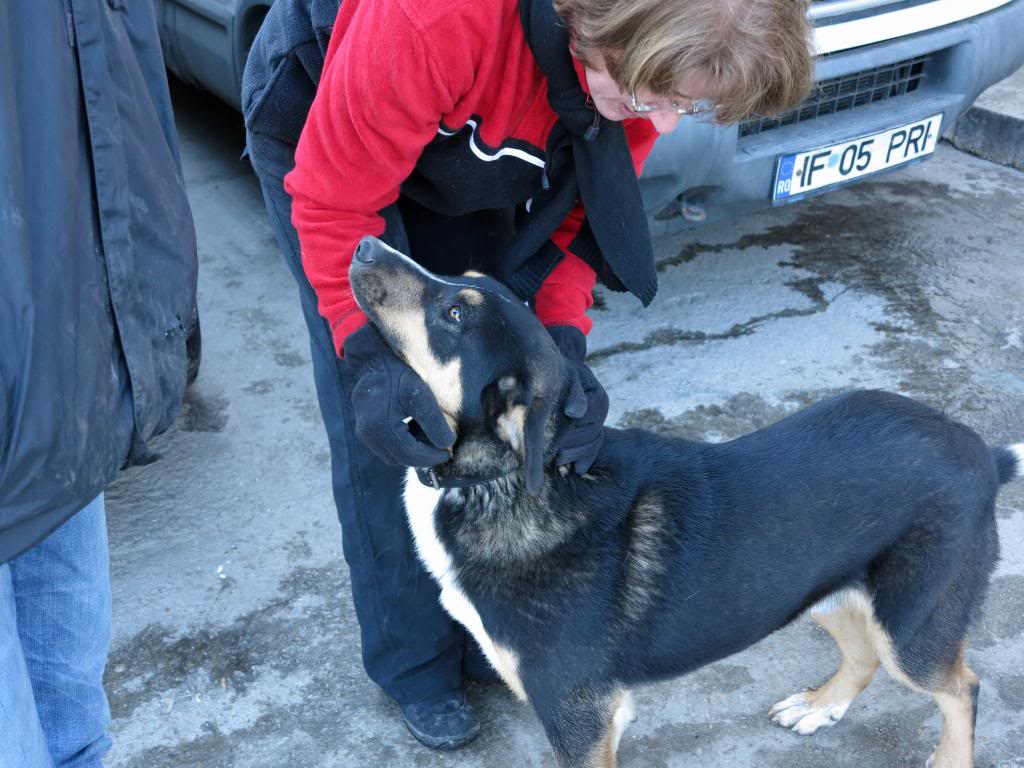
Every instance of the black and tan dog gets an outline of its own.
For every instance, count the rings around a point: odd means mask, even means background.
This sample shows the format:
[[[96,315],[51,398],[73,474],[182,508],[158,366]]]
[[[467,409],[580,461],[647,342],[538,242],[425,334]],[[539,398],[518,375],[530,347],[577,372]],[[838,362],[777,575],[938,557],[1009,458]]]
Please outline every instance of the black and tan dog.
[[[744,649],[807,611],[835,638],[844,659],[824,687],[792,696],[772,708],[773,720],[806,735],[838,721],[882,665],[898,681],[934,697],[943,715],[943,731],[932,761],[936,768],[971,767],[978,679],[964,662],[966,630],[981,603],[999,553],[994,508],[998,487],[1024,470],[1024,445],[991,449],[970,429],[902,396],[863,390],[824,401],[767,428],[725,444],[704,444],[609,428],[598,460],[583,477],[547,466],[547,446],[560,424],[566,381],[562,357],[530,310],[498,282],[479,275],[439,278],[373,238],[360,244],[349,274],[357,300],[393,348],[428,384],[458,435],[450,461],[436,468],[428,487],[411,473],[405,493],[409,521],[420,557],[441,586],[444,607],[470,630],[511,689],[534,707],[563,768],[613,767],[620,735],[633,716],[631,688],[679,675]]]

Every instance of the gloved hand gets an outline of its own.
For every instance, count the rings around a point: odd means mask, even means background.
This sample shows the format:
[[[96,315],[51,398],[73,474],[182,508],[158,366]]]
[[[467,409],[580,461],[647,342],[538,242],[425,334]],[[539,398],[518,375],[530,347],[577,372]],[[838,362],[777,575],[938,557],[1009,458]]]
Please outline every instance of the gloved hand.
[[[387,464],[395,466],[430,467],[445,462],[449,457],[448,449],[454,444],[456,437],[446,421],[432,392],[418,375],[397,357],[374,326],[369,323],[347,337],[344,344],[345,361],[356,370],[357,380],[352,396],[356,435]],[[414,420],[429,442],[418,440],[410,430],[406,417]]]
[[[555,462],[556,466],[571,465],[577,474],[583,474],[588,471],[598,455],[603,439],[603,425],[609,411],[609,402],[607,394],[592,372],[583,362],[586,354],[586,338],[580,330],[572,326],[554,326],[547,329],[566,360],[570,381],[570,385],[564,407],[564,412],[571,420],[554,439],[556,451]]]

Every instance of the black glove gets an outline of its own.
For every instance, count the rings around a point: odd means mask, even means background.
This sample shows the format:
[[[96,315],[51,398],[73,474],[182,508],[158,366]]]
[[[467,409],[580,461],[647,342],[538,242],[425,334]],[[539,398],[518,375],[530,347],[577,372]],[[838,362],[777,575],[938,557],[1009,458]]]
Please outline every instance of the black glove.
[[[454,444],[456,437],[446,421],[432,392],[418,375],[397,357],[374,326],[368,324],[347,337],[344,344],[345,361],[356,370],[357,381],[351,397],[354,412],[355,432],[362,442],[386,463],[395,466],[432,467],[449,459],[448,449]],[[418,440],[410,430],[409,424],[404,420],[410,416],[429,442]]]
[[[583,362],[586,354],[586,338],[580,330],[572,326],[555,326],[547,329],[566,360],[570,384],[563,412],[571,419],[555,438],[555,465],[560,466],[571,464],[576,473],[583,474],[588,471],[598,455],[603,439],[603,425],[609,411],[609,402],[607,394],[592,372]]]

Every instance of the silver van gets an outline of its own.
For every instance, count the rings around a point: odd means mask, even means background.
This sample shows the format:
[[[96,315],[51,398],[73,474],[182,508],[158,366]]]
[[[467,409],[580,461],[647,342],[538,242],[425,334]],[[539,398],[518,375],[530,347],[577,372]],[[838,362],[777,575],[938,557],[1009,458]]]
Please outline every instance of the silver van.
[[[812,0],[809,12],[815,27],[818,87],[803,105],[783,115],[724,127],[695,119],[658,141],[645,166],[640,185],[655,228],[680,229],[737,216],[766,206],[786,204],[927,158],[939,139],[982,91],[1024,64],[1024,0]],[[246,55],[273,0],[155,0],[166,64],[179,77],[210,91],[237,108]]]
[[[674,230],[741,215],[765,206],[786,204],[854,182],[864,177],[926,159],[935,150],[936,142],[985,89],[1024,65],[1024,0],[815,0],[810,6],[817,50],[817,90],[798,108],[774,118],[757,119],[726,127],[696,122],[659,139],[643,170],[642,189],[647,207]]]

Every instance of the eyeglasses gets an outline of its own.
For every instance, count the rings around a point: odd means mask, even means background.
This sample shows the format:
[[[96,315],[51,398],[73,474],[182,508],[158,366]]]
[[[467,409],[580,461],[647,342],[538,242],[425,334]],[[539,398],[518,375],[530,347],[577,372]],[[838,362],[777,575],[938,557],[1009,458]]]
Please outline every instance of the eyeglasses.
[[[630,94],[632,111],[638,114],[648,114],[660,112],[674,112],[681,116],[689,115],[694,116],[709,115],[717,111],[718,105],[709,99],[695,99],[686,106],[674,99],[666,104],[661,102],[646,102],[638,100],[635,92]]]

